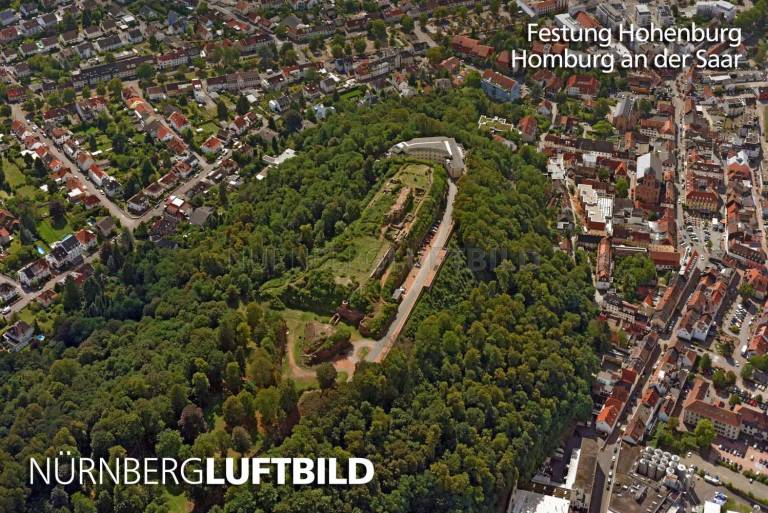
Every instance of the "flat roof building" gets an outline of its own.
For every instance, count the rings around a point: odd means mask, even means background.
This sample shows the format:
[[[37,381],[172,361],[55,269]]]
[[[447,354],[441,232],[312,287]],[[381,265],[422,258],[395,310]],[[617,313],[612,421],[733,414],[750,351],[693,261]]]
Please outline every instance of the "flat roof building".
[[[566,499],[561,498],[518,489],[511,498],[507,513],[568,513],[570,509],[570,501]]]

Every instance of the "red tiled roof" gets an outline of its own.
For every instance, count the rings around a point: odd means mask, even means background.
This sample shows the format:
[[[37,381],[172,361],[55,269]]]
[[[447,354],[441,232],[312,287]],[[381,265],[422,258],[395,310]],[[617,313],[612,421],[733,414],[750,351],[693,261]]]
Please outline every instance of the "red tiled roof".
[[[719,423],[738,427],[741,424],[739,415],[732,411],[698,400],[696,400],[686,406],[686,410],[696,413],[702,417],[708,418]]]
[[[84,245],[87,245],[92,242],[96,240],[96,235],[88,230],[82,229],[76,233],[76,237],[79,242]]]
[[[519,130],[524,134],[531,135],[535,133],[537,129],[537,123],[535,118],[531,115],[527,115],[520,120],[518,126]]]
[[[501,74],[495,71],[487,69],[483,73],[482,78],[491,82],[497,85],[506,89],[510,89],[514,88],[517,83],[514,79]]]
[[[583,28],[600,28],[601,24],[592,16],[584,11],[581,11],[576,14],[575,19]]]
[[[221,140],[214,136],[210,136],[203,144],[203,147],[213,150],[214,150],[221,146],[222,143]]]

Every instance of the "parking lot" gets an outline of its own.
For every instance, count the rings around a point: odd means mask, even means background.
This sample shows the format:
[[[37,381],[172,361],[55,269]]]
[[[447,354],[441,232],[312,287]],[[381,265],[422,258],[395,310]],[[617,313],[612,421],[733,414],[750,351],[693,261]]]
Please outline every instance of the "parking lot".
[[[756,495],[762,497],[768,496],[768,486],[758,482],[750,482],[748,478],[741,473],[733,471],[721,465],[716,465],[712,462],[712,458],[705,460],[696,452],[689,456],[685,455],[681,455],[681,461],[687,465],[694,465],[700,470],[712,476],[716,477],[722,482],[727,481],[733,484],[736,488],[747,491],[751,491]],[[727,494],[731,499],[747,505],[749,501],[740,498],[734,493],[719,485],[706,482],[703,478],[697,475],[694,482],[694,488],[696,496],[701,500],[712,500],[715,494],[719,492]]]
[[[733,304],[729,310],[723,318],[723,326],[727,332],[739,337],[740,340],[739,349],[748,341],[748,336],[753,326],[755,320],[754,311],[754,307],[749,305],[745,306],[742,302],[737,300]],[[745,335],[743,338],[739,335]]]
[[[724,248],[724,234],[717,228],[712,225],[712,217],[697,217],[684,211],[683,218],[686,225],[680,228],[678,239],[681,245],[681,251],[684,251],[688,246],[693,246],[700,255],[704,253],[710,253],[719,254]]]
[[[761,441],[756,441],[751,439],[734,441],[722,438],[718,438],[713,446],[712,453],[713,458],[739,466],[739,471],[751,470],[757,473],[768,475],[768,443]]]

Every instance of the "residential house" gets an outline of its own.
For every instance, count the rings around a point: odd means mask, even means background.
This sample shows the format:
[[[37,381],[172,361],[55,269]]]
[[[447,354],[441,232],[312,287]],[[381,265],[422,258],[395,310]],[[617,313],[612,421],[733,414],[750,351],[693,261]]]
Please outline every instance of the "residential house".
[[[88,152],[84,151],[80,151],[77,155],[76,159],[75,159],[79,169],[84,172],[90,169],[91,166],[94,165],[94,161],[92,157]]]
[[[3,246],[7,246],[12,242],[13,238],[13,237],[12,233],[5,228],[4,227],[0,227],[0,245]]]
[[[45,37],[39,40],[38,44],[38,48],[40,53],[48,53],[53,50],[58,48],[58,38],[55,36],[51,36],[49,37]]]
[[[86,39],[93,40],[97,39],[103,35],[102,29],[97,25],[92,25],[87,27],[84,27],[83,32]]]
[[[609,238],[603,237],[598,245],[596,275],[596,287],[600,290],[606,290],[610,287],[611,279],[612,257],[611,243]]]
[[[18,288],[11,284],[3,281],[0,285],[0,303],[4,304],[8,303],[18,296]]]
[[[330,76],[321,80],[318,85],[320,89],[323,94],[331,94],[336,90],[337,86],[338,79],[332,76]]]
[[[523,141],[531,143],[535,141],[538,133],[538,129],[537,122],[535,117],[531,115],[522,117],[518,124],[518,129],[521,135]]]
[[[281,113],[289,109],[291,104],[290,96],[284,95],[275,99],[269,100],[268,105],[271,110],[276,113]]]
[[[20,38],[21,35],[16,27],[6,27],[0,31],[0,44],[6,45]]]
[[[120,48],[125,45],[121,38],[117,35],[111,35],[101,38],[97,39],[94,44],[98,51],[98,52],[103,53],[110,52]]]
[[[191,128],[191,125],[185,116],[179,111],[174,111],[168,118],[171,127],[179,133],[188,128]]]
[[[148,199],[144,194],[140,192],[135,195],[128,200],[127,205],[128,210],[134,213],[143,213],[149,207],[149,203]]]
[[[169,68],[172,68],[188,64],[190,59],[189,53],[187,49],[182,48],[156,56],[156,67],[161,70]]]
[[[746,357],[750,358],[754,356],[761,356],[768,353],[768,323],[764,323],[759,326],[750,340],[747,349]]]
[[[201,151],[206,154],[215,154],[219,152],[223,149],[223,145],[222,141],[215,136],[210,136],[201,146]]]
[[[741,404],[735,407],[735,413],[740,416],[741,424],[741,432],[745,434],[764,441],[768,440],[768,415],[762,411],[755,410],[745,405]]]
[[[59,296],[54,291],[49,289],[42,292],[35,298],[40,305],[45,308],[50,307]]]
[[[487,69],[483,73],[481,83],[481,88],[488,96],[497,101],[510,102],[517,100],[520,96],[520,86],[518,82],[513,79],[492,70]]]
[[[570,76],[566,83],[565,90],[567,95],[584,99],[593,99],[596,97],[599,87],[599,81],[594,77],[590,75],[580,74],[575,74]]]
[[[163,194],[166,188],[161,184],[156,181],[148,186],[142,191],[145,196],[152,199],[156,200],[160,198]]]
[[[19,280],[24,287],[31,288],[36,286],[51,276],[50,268],[48,263],[45,259],[41,258],[30,263],[20,269],[17,273]]]
[[[83,121],[87,122],[96,119],[101,112],[107,112],[108,110],[107,102],[105,98],[101,96],[95,96],[76,103],[76,111]]]
[[[103,182],[108,176],[99,165],[94,163],[89,167],[88,174],[89,179],[97,186],[101,186]]]
[[[76,45],[74,49],[78,56],[82,59],[89,59],[95,55],[96,51],[92,43],[88,42],[83,42]]]
[[[38,6],[36,2],[24,2],[20,7],[21,15],[25,18],[29,18],[35,16],[39,13]]]
[[[19,46],[19,50],[22,56],[27,58],[37,54],[41,51],[39,46],[32,42],[23,43]]]
[[[77,258],[81,256],[83,252],[83,248],[75,235],[70,234],[61,240],[53,244],[51,251],[46,257],[50,265],[54,268],[60,270],[75,262]]]
[[[547,117],[545,118],[551,119],[554,111],[554,107],[552,102],[546,99],[542,99],[539,103],[537,107],[537,113],[542,116]]]
[[[96,222],[95,226],[99,233],[103,238],[107,238],[111,236],[114,232],[116,227],[113,219],[111,216],[107,216]]]
[[[768,273],[762,268],[755,267],[747,270],[744,276],[745,282],[751,286],[755,298],[762,301],[765,300],[768,293]]]
[[[3,335],[3,339],[15,352],[27,346],[34,336],[34,328],[24,321],[20,320],[13,324]]]
[[[601,433],[607,434],[612,432],[623,408],[623,404],[620,400],[613,398],[609,398],[603,406],[597,416],[595,423],[596,429]]]
[[[137,44],[143,41],[144,37],[140,29],[135,28],[128,31],[126,35],[126,39],[129,43],[133,44]]]
[[[8,8],[0,11],[0,26],[4,27],[16,23],[19,19],[18,13],[12,8]]]
[[[89,230],[85,229],[81,229],[75,235],[78,241],[82,247],[85,252],[89,251],[95,247],[97,243],[97,238],[96,234]]]
[[[102,189],[109,198],[114,198],[122,194],[122,187],[119,181],[112,177],[108,175],[103,178],[101,185]]]

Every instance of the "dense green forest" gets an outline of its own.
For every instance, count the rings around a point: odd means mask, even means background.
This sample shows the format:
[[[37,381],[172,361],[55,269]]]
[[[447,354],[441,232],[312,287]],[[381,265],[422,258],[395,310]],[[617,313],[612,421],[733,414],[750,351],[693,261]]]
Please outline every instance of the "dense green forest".
[[[102,249],[102,263],[81,291],[65,289],[67,315],[56,320],[54,341],[42,349],[0,356],[0,512],[119,513],[168,512],[168,495],[189,497],[199,512],[450,512],[495,511],[517,478],[528,478],[564,429],[590,412],[589,379],[597,364],[586,328],[595,313],[587,259],[580,254],[576,262],[556,249],[543,157],[526,147],[516,154],[476,132],[478,115],[504,115],[506,107],[490,103],[478,90],[465,90],[407,100],[384,100],[369,109],[350,103],[339,106],[339,114],[289,141],[300,153],[262,182],[247,183],[205,229],[189,227],[174,250],[161,250],[144,240],[127,237]],[[309,255],[322,251],[357,218],[385,167],[376,162],[393,143],[414,136],[451,135],[467,148],[468,175],[460,180],[455,209],[459,269],[454,277],[439,277],[440,296],[423,303],[409,330],[411,340],[392,352],[383,364],[363,364],[351,382],[324,392],[298,421],[296,387],[280,375],[285,343],[280,301],[259,296],[262,284],[304,264]],[[179,457],[251,454],[369,457],[377,467],[374,481],[362,487],[194,487],[164,490],[156,486],[28,487],[28,457],[53,454],[63,449],[94,457],[151,456]]]

